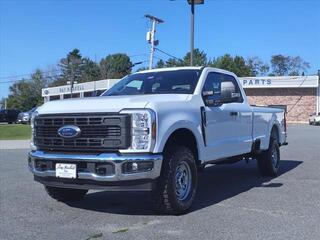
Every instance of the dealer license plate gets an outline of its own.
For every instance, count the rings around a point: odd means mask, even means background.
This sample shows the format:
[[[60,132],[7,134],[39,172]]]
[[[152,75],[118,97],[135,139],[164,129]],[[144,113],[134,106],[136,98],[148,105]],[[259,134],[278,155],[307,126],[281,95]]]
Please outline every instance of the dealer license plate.
[[[56,177],[65,178],[76,178],[76,164],[70,164],[56,163]]]

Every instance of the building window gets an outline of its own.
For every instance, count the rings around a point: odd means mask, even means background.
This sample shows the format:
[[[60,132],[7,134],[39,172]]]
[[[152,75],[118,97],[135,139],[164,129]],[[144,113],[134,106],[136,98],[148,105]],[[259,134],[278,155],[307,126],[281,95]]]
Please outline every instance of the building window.
[[[60,95],[53,95],[55,96],[51,96],[49,97],[50,101],[55,100],[60,100]]]
[[[84,97],[91,97],[95,96],[93,91],[89,91],[91,92],[84,92]]]

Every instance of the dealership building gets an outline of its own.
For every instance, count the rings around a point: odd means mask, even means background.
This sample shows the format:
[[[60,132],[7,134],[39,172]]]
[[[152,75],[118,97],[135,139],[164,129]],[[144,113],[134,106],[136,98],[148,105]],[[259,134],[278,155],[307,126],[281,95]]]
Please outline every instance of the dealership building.
[[[299,123],[308,122],[309,115],[319,111],[320,99],[319,94],[320,96],[319,76],[283,76],[281,77],[248,77],[240,78],[240,81],[248,97],[249,102],[253,105],[264,106],[274,105],[286,108],[288,122],[295,122]],[[72,96],[74,98],[80,98],[98,96],[104,91],[108,89],[116,83],[119,79],[105,79],[107,80],[102,80],[77,84],[74,85]],[[71,98],[70,84],[56,87],[42,89],[42,96],[45,102],[55,100]]]

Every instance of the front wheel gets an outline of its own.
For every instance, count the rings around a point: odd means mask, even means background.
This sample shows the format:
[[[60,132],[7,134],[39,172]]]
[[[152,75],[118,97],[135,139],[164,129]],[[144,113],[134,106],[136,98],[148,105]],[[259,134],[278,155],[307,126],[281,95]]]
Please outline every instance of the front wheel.
[[[161,175],[157,181],[156,187],[152,194],[154,209],[159,212],[167,214],[180,214],[189,209],[195,197],[197,186],[197,170],[194,156],[192,152],[189,148],[183,146],[179,146],[173,148],[165,154]]]
[[[261,174],[265,176],[273,176],[277,175],[279,169],[280,163],[280,152],[279,145],[275,138],[271,137],[269,145],[269,148],[258,155],[257,160],[258,168]]]
[[[63,202],[79,201],[79,200],[83,199],[86,194],[89,191],[87,190],[75,189],[59,188],[55,187],[45,186],[45,189],[49,196],[56,200]]]

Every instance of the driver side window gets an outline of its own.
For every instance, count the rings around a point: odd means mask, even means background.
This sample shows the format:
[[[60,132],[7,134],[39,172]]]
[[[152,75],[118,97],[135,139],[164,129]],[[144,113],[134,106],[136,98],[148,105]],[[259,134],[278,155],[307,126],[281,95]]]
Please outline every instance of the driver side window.
[[[219,104],[237,102],[243,102],[243,98],[241,94],[241,92],[236,80],[233,76],[227,74],[214,72],[210,72],[207,76],[202,92],[204,98],[205,96],[206,100],[209,100],[206,102],[211,102],[215,104]]]

